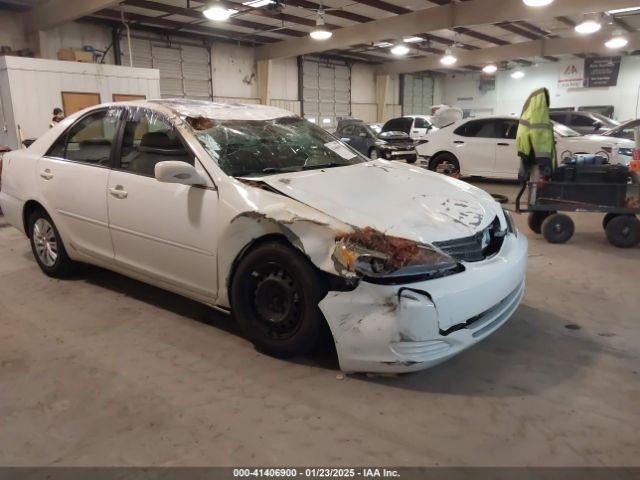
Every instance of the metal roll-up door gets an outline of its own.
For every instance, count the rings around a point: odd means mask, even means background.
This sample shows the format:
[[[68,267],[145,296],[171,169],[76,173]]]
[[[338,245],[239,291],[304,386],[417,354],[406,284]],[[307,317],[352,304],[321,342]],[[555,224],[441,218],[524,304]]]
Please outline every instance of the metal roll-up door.
[[[132,37],[131,42],[131,50],[134,67],[155,68],[160,71],[160,90],[162,98],[189,98],[207,100],[212,100],[212,81],[211,76],[210,53],[208,47],[170,43],[161,39],[152,39]],[[128,42],[126,36],[122,36],[120,40],[121,50],[121,64],[129,66],[129,57]]]
[[[302,110],[306,118],[329,130],[335,129],[338,118],[349,116],[351,112],[350,97],[351,77],[349,67],[345,64],[341,64],[310,59],[305,59],[302,64]]]
[[[403,80],[402,101],[403,115],[428,115],[433,104],[434,80],[429,76],[404,75]]]

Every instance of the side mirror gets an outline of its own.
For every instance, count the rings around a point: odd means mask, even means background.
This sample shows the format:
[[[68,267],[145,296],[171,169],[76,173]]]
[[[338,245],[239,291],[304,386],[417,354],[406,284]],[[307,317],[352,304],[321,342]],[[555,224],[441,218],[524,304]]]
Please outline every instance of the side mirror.
[[[196,170],[194,166],[182,161],[164,161],[156,164],[154,172],[156,180],[166,183],[173,183],[187,185],[206,185],[207,183],[204,177]]]
[[[603,126],[601,122],[597,121],[593,124],[594,130],[595,131],[599,130]]]

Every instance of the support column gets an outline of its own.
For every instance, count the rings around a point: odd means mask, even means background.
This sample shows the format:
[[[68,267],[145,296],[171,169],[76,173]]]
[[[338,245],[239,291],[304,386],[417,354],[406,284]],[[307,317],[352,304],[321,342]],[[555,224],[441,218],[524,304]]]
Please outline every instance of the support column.
[[[271,68],[272,68],[272,60],[257,60],[257,71],[258,93],[259,98],[262,105],[269,105],[270,103],[269,89]]]
[[[385,110],[387,97],[387,93],[389,82],[389,74],[376,74],[376,99],[377,113],[376,118],[377,122],[383,122],[384,120]]]

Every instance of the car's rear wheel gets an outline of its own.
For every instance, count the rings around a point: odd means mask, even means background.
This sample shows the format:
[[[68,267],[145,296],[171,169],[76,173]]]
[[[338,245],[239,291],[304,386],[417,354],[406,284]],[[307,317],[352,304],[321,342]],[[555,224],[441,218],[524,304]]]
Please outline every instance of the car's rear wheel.
[[[30,241],[33,254],[39,266],[44,273],[55,278],[63,278],[68,276],[73,273],[77,264],[69,258],[59,233],[54,223],[48,214],[44,210],[38,209],[29,215],[28,224]]]
[[[310,352],[322,337],[325,320],[318,306],[319,301],[323,298],[327,291],[323,280],[306,258],[289,246],[280,242],[269,242],[258,246],[247,254],[240,262],[234,274],[231,289],[231,299],[232,311],[247,338],[261,351],[267,354],[282,358],[304,355]]]
[[[430,161],[429,169],[438,173],[457,178],[460,177],[460,165],[458,160],[456,156],[449,152],[445,152],[437,155]]]

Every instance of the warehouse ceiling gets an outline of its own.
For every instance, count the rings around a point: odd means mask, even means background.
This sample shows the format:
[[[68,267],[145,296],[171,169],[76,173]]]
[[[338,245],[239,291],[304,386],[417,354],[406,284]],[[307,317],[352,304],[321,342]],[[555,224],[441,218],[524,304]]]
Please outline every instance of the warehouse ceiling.
[[[322,5],[312,0],[286,0],[257,7],[241,0],[221,0],[225,7],[238,11],[226,22],[213,22],[203,17],[204,1],[190,0],[125,0],[94,12],[82,20],[121,26],[122,17],[132,27],[169,35],[186,35],[235,42],[246,45],[260,46],[295,39],[306,39],[316,23],[317,9],[324,8],[327,28],[332,31],[407,14],[412,12],[465,1],[449,0],[325,0]],[[583,16],[576,14],[531,21],[525,20],[499,22],[423,32],[411,35],[413,42],[408,44],[411,49],[405,58],[440,57],[453,44],[461,51],[474,51],[535,40],[573,37],[578,35],[573,29]],[[318,54],[374,63],[383,63],[398,60],[389,50],[390,45],[403,39],[399,34],[394,38],[385,38],[370,42],[353,44],[339,48],[325,49],[322,42],[316,42]],[[637,1],[638,10],[605,15],[603,32],[617,30],[628,33],[640,31],[640,0]],[[0,7],[27,10],[42,3],[38,0],[0,0]],[[513,58],[514,64],[528,65],[543,62],[554,62],[566,55],[559,54],[541,57]],[[455,69],[479,69],[480,65],[464,65]],[[545,8],[553,12],[553,4]],[[519,4],[521,0],[508,0]]]

